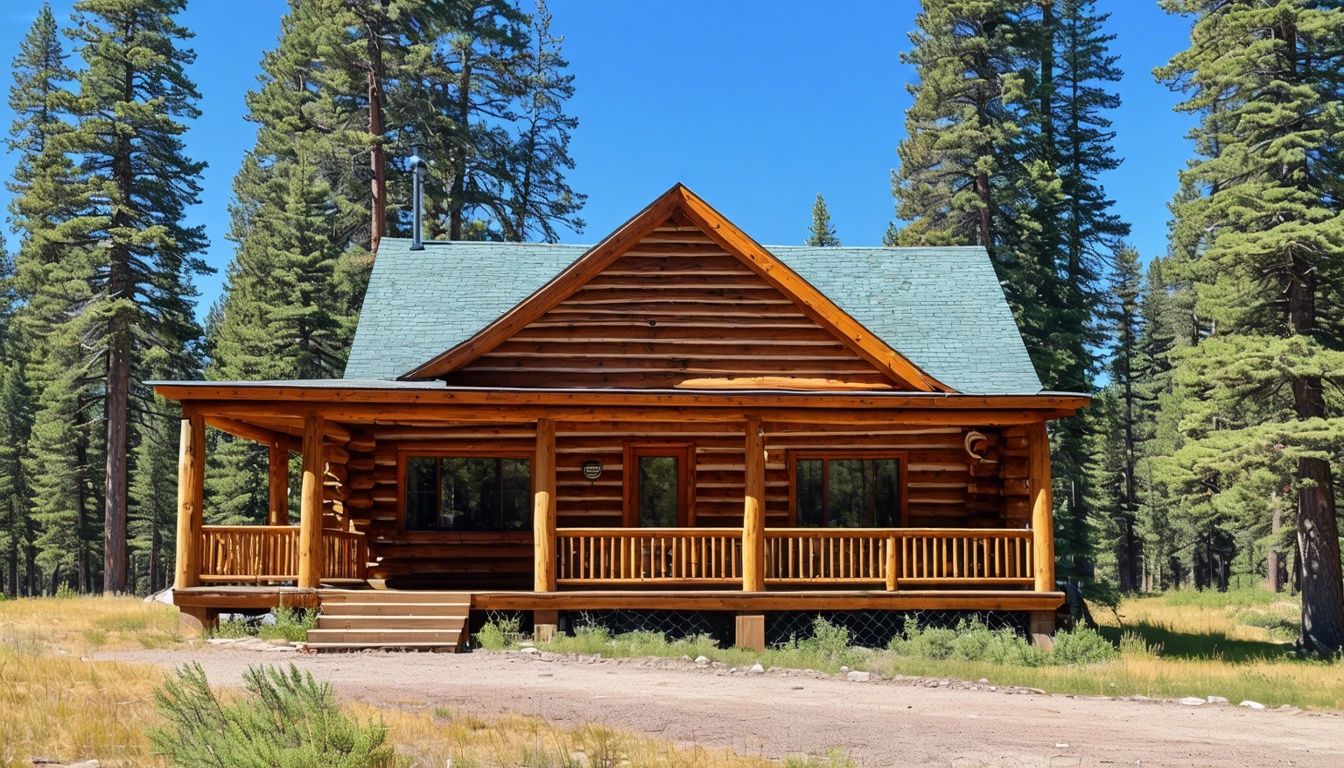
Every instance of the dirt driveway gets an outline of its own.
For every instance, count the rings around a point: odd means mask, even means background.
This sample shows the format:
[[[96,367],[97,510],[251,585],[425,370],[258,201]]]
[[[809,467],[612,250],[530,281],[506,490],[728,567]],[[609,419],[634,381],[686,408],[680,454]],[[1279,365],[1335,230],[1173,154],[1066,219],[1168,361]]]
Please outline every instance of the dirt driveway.
[[[1344,717],[1334,714],[1247,710],[1236,706],[1185,706],[1170,702],[1112,700],[973,689],[914,680],[857,682],[799,672],[733,673],[677,660],[606,661],[507,654],[331,654],[263,653],[232,648],[207,648],[195,651],[107,653],[99,657],[174,666],[193,660],[202,662],[213,684],[238,684],[243,670],[251,664],[294,661],[347,697],[394,707],[442,706],[480,714],[511,712],[539,715],[561,725],[604,723],[677,741],[778,758],[795,754],[820,754],[839,746],[862,766],[982,766],[1024,768],[1074,766],[1318,766],[1328,768],[1344,767]]]

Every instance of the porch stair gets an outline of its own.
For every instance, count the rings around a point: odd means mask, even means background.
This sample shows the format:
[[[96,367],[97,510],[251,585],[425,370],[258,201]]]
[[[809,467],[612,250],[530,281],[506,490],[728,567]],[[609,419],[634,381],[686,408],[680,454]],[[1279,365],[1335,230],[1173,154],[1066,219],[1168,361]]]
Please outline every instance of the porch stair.
[[[322,589],[316,626],[307,633],[307,648],[319,651],[351,651],[371,649],[457,652],[466,640],[472,593],[465,592],[385,590],[381,589]]]

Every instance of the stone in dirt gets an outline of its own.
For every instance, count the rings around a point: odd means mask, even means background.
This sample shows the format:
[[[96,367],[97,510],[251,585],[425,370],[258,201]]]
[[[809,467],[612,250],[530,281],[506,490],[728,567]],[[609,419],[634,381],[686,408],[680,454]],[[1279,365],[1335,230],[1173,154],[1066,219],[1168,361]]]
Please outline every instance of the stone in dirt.
[[[1206,700],[1209,704],[1220,705],[1226,705],[1230,702],[1227,698],[1213,695],[1206,696]]]
[[[1259,702],[1251,700],[1245,700],[1240,702],[1239,706],[1242,707],[1254,710],[1262,710],[1267,709],[1265,705]]]
[[[693,661],[698,665],[702,666],[706,666],[710,664],[711,660],[706,656],[700,655]]]
[[[1208,703],[1205,699],[1198,697],[1185,697],[1180,699],[1178,703],[1187,706],[1200,706]]]
[[[537,648],[530,646],[526,646],[521,649],[521,653],[529,655],[535,655],[541,653]]]
[[[757,661],[748,671],[752,674],[763,674],[765,671],[764,667]]]
[[[852,671],[847,674],[846,679],[851,682],[868,682],[872,675],[866,671]]]

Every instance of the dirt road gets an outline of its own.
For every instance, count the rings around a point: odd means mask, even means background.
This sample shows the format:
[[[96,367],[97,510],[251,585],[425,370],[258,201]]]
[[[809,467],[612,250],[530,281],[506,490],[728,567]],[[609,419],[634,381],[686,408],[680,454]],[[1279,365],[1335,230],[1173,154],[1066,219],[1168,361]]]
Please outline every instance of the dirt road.
[[[604,723],[669,739],[778,758],[842,748],[861,766],[980,766],[1024,768],[1072,766],[1289,766],[1337,768],[1344,765],[1344,717],[1334,714],[1247,710],[1234,705],[1190,707],[1171,702],[1097,699],[936,686],[936,681],[853,681],[798,672],[773,671],[754,675],[666,660],[605,661],[506,654],[332,654],[263,653],[232,648],[207,648],[196,651],[108,653],[99,657],[172,666],[200,660],[214,684],[238,684],[242,671],[251,664],[294,661],[348,697],[388,706],[443,706],[481,714],[512,712],[539,715],[561,725]]]

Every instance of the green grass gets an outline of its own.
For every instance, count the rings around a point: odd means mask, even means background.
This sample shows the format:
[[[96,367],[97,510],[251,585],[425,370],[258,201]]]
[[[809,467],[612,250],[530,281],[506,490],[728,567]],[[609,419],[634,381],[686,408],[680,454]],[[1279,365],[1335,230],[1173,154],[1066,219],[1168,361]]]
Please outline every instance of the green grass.
[[[281,639],[292,642],[301,642],[306,640],[308,631],[316,626],[316,613],[282,606],[274,610],[274,622],[269,624],[251,622],[245,619],[236,617],[218,623],[208,634],[214,638],[232,638],[257,637],[264,640]]]
[[[1269,705],[1344,710],[1344,661],[1318,661],[1296,658],[1291,645],[1300,605],[1293,597],[1243,588],[1227,593],[1183,591],[1121,600],[1115,612],[1096,612],[1103,625],[1099,630],[1056,634],[1054,651],[1046,654],[1010,632],[996,632],[974,624],[951,629],[919,628],[882,649],[853,648],[843,628],[818,624],[812,636],[760,652],[718,647],[708,636],[670,641],[658,633],[638,632],[614,636],[599,628],[587,628],[539,645],[542,650],[609,657],[704,657],[731,667],[746,668],[758,662],[764,667],[797,668],[836,673],[842,666],[881,674],[971,680],[988,679],[992,685],[1032,687],[1060,693],[1117,696],[1141,695],[1156,698],[1219,695],[1235,703],[1248,698]],[[517,644],[500,632],[494,647],[507,648]]]

